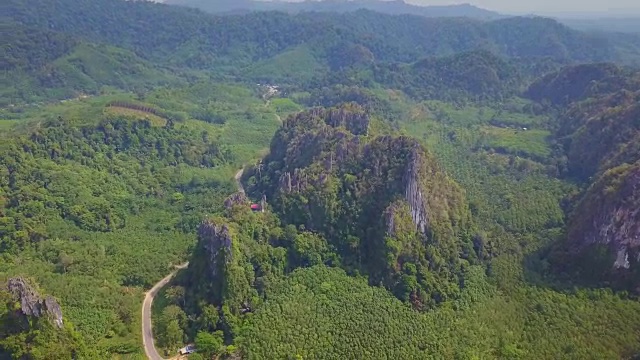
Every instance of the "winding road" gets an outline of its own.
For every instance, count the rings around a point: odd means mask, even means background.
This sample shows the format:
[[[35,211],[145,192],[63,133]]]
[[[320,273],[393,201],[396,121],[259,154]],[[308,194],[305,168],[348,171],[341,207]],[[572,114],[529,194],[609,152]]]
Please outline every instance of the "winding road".
[[[155,347],[152,329],[151,311],[153,299],[162,288],[175,276],[178,271],[187,267],[189,262],[187,262],[176,267],[176,270],[158,282],[146,293],[142,309],[142,326],[143,344],[147,358],[153,360],[165,360],[157,351]]]
[[[242,184],[240,180],[243,174],[244,168],[242,169],[240,169],[234,176],[239,193],[240,192],[244,194],[245,192],[245,191]]]
[[[189,263],[187,262],[176,267],[176,270],[158,282],[146,293],[142,309],[142,334],[145,353],[148,359],[153,360],[164,360],[155,347],[152,326],[152,303],[154,298],[161,289],[170,282],[171,279],[176,275],[178,271],[187,267]],[[240,180],[243,174],[243,169],[240,169],[234,176],[239,192],[245,192]]]

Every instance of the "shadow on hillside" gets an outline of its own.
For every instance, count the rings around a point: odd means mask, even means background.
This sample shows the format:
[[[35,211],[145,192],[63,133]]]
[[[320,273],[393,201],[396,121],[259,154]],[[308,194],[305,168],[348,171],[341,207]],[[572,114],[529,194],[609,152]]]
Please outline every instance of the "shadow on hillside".
[[[626,270],[616,270],[611,266],[615,261],[605,247],[596,248],[579,254],[556,241],[525,255],[522,261],[524,277],[526,283],[533,286],[550,288],[557,291],[574,293],[580,290],[593,290],[600,289],[609,290],[619,294],[624,297],[629,296],[636,297],[640,296],[640,290],[634,282],[637,276],[634,272]]]

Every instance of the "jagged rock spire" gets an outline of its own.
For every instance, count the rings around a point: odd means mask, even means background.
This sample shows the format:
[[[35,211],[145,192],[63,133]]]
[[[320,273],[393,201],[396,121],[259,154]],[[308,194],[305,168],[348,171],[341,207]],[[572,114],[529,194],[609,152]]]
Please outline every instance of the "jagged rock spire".
[[[61,307],[53,297],[47,295],[43,300],[36,290],[31,287],[23,278],[18,277],[9,279],[7,285],[7,289],[21,305],[21,310],[24,315],[38,317],[48,316],[51,320],[58,328],[62,328],[63,324],[63,319]]]

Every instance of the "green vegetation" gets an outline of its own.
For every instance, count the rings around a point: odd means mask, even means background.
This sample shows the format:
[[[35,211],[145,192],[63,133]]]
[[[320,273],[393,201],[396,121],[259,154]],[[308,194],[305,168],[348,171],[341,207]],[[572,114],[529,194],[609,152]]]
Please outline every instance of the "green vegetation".
[[[441,172],[432,155],[424,151],[415,141],[408,138],[374,137],[369,128],[370,120],[364,109],[351,103],[337,108],[311,110],[289,118],[275,135],[268,155],[257,167],[246,172],[249,193],[258,198],[264,193],[282,221],[324,235],[330,247],[335,250],[336,261],[347,268],[369,274],[371,283],[382,283],[399,297],[407,299],[412,298],[417,307],[430,306],[450,296],[454,296],[464,262],[460,261],[458,254],[463,253],[467,261],[473,261],[474,257],[469,234],[471,230],[469,215],[462,192],[448,177]],[[412,221],[421,221],[417,232]],[[428,288],[431,293],[423,292]]]
[[[261,82],[289,83],[293,80],[298,81],[308,81],[325,69],[325,66],[317,60],[311,50],[308,46],[302,45],[289,50],[285,51],[269,59],[266,59],[251,65],[247,69],[243,70],[246,77]]]
[[[152,310],[157,345],[169,356],[186,343],[194,343],[200,351],[193,358],[408,358],[609,359],[630,358],[640,353],[639,264],[640,103],[638,71],[619,65],[640,63],[640,41],[633,35],[581,33],[544,17],[489,20],[384,15],[370,11],[289,14],[273,12],[215,16],[192,9],[140,1],[104,0],[5,0],[1,5],[0,81],[0,281],[19,276],[60,303],[65,322],[61,329],[28,312],[28,307],[0,288],[0,358],[137,358],[142,356],[139,313],[144,291],[188,258],[191,266],[159,294]],[[237,193],[233,175],[243,166],[245,193]],[[250,211],[253,202],[265,211]]]
[[[481,128],[482,136],[487,136],[487,146],[497,151],[520,156],[544,159],[548,157],[551,152],[548,146],[547,139],[551,134],[548,130],[529,130],[525,128],[517,129],[490,127]]]
[[[168,273],[172,265],[185,260],[195,240],[194,231],[205,214],[220,211],[224,197],[234,189],[231,179],[236,168],[268,144],[268,135],[278,124],[275,114],[248,90],[235,86],[197,84],[191,87],[147,93],[144,100],[134,99],[132,95],[118,93],[37,107],[12,108],[3,112],[17,124],[31,124],[17,133],[25,133],[3,142],[0,157],[4,171],[0,185],[0,246],[2,253],[0,276],[26,275],[33,278],[48,292],[60,300],[66,317],[76,326],[82,337],[105,357],[109,354],[140,353],[139,311],[143,290]],[[171,114],[186,113],[184,122],[171,121],[153,125],[145,112],[113,113],[108,105],[115,101],[141,104]],[[225,124],[216,124],[190,118],[201,103],[211,104],[225,116]],[[247,126],[246,118],[253,118],[253,126]]]
[[[70,99],[86,94],[99,94],[109,88],[114,88],[131,91],[147,91],[154,87],[166,85],[179,85],[185,81],[163,69],[144,60],[130,51],[106,45],[99,45],[83,42],[73,37],[53,32],[13,25],[6,33],[12,36],[5,40],[11,45],[2,49],[9,52],[5,54],[4,72],[0,78],[2,86],[0,106],[55,99]],[[40,45],[41,39],[49,39],[47,45]],[[1,24],[3,28],[10,28],[6,24]]]
[[[488,284],[482,269],[472,266],[461,298],[433,311],[424,314],[416,313],[380,288],[368,286],[365,279],[347,276],[343,271],[319,266],[294,271],[291,275],[271,285],[267,292],[267,301],[247,322],[245,329],[238,338],[240,347],[249,360],[270,357],[285,359],[297,357],[308,358],[339,359],[377,356],[389,358],[425,359],[450,358],[484,358],[549,359],[561,357],[586,359],[597,358],[618,358],[620,354],[630,355],[637,350],[638,302],[624,301],[606,291],[581,292],[573,294],[562,294],[534,287],[524,287],[508,295]],[[610,332],[611,327],[620,331]]]
[[[469,122],[478,128],[489,125],[493,117],[479,119],[475,109],[462,109],[443,114],[444,118],[461,120],[444,122],[409,107],[427,108],[401,97],[382,99],[378,101],[402,101],[408,107],[399,125],[424,142],[456,180],[465,188],[478,229],[473,238],[473,256],[489,261],[485,272],[482,265],[464,266],[463,287],[454,296],[442,297],[438,306],[420,314],[419,297],[397,291],[413,283],[411,266],[405,266],[400,287],[390,293],[368,284],[381,285],[365,270],[358,276],[347,256],[352,252],[332,239],[332,232],[348,221],[341,221],[325,230],[318,225],[330,223],[327,216],[314,220],[330,198],[331,178],[313,193],[308,191],[314,175],[310,170],[292,175],[293,192],[266,189],[272,207],[283,221],[303,225],[298,228],[274,223],[271,214],[255,214],[239,208],[227,213],[227,219],[215,218],[211,226],[220,231],[202,231],[189,276],[182,282],[197,300],[185,307],[197,319],[206,318],[207,298],[218,308],[216,325],[203,327],[200,320],[193,322],[189,331],[225,331],[227,344],[233,341],[248,358],[261,358],[268,355],[280,358],[348,358],[370,353],[403,358],[455,358],[460,357],[555,358],[560,354],[569,358],[615,358],[637,353],[637,301],[602,290],[556,291],[547,286],[563,282],[548,272],[552,267],[544,249],[560,239],[565,217],[560,206],[563,195],[575,189],[570,183],[548,177],[552,165],[507,155],[494,154],[475,146],[483,135],[474,128],[464,129],[463,112],[475,115]],[[332,141],[331,126],[322,125],[334,110],[318,110],[290,117],[273,139],[271,154],[253,171],[246,174],[249,192],[267,185],[281,190],[283,181],[268,180],[278,168],[272,161],[284,158],[278,166],[321,164],[315,171],[327,171],[323,148],[341,144]],[[358,108],[346,107],[340,112],[347,123],[338,128],[347,143],[350,138],[348,130],[357,132]],[[534,115],[512,111],[503,116],[526,120],[530,124],[547,124]],[[230,244],[230,256],[218,258],[207,251],[224,248],[222,244]],[[295,150],[298,136],[319,146]],[[306,194],[307,202],[301,206],[292,195]],[[341,167],[336,148],[332,165],[334,169]],[[618,328],[613,338],[599,329]],[[328,208],[337,213],[344,202]],[[353,175],[355,185],[367,183]],[[308,229],[325,236],[320,237],[307,234]],[[402,228],[402,219],[397,217],[395,227]],[[371,133],[364,143],[376,141]],[[357,164],[365,169],[366,162],[362,158]],[[393,151],[386,151],[387,158],[392,159]],[[376,260],[369,254],[364,262]],[[357,247],[359,239],[351,237]],[[428,287],[431,294],[438,288]]]
[[[86,346],[82,338],[74,329],[73,325],[61,318],[54,319],[58,314],[52,313],[52,309],[56,304],[50,301],[45,303],[36,289],[27,283],[29,293],[20,290],[12,289],[3,281],[0,290],[0,358],[13,359],[17,358],[40,359],[67,359],[75,357],[88,358],[95,357],[97,354]],[[12,279],[15,280],[24,281],[24,279]],[[63,321],[62,323],[57,323],[58,320]]]

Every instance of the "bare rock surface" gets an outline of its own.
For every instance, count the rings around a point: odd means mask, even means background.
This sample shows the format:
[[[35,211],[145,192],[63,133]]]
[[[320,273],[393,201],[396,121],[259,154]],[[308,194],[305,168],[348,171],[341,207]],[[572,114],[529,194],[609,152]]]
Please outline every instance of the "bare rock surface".
[[[63,324],[63,319],[61,307],[53,297],[49,296],[42,298],[35,289],[22,278],[18,277],[9,279],[7,286],[8,290],[21,305],[21,310],[24,315],[38,317],[48,316],[51,320],[58,328],[62,328]]]

